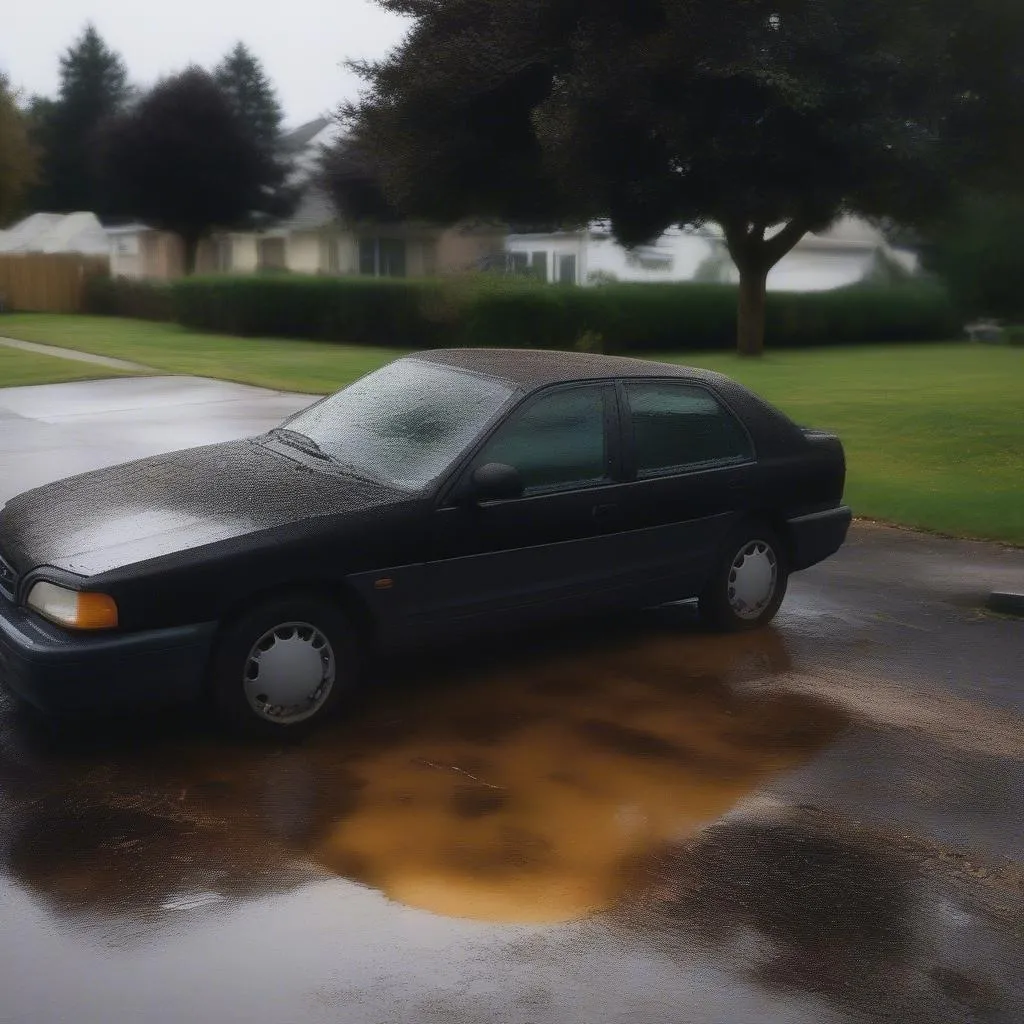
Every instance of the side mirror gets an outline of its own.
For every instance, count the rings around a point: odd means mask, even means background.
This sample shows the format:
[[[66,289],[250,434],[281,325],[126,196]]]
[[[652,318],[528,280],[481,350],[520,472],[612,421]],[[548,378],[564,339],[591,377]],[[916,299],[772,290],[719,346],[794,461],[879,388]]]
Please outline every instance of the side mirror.
[[[517,498],[523,494],[524,487],[520,472],[512,466],[501,463],[489,463],[476,468],[471,475],[470,495],[475,502],[481,502]]]

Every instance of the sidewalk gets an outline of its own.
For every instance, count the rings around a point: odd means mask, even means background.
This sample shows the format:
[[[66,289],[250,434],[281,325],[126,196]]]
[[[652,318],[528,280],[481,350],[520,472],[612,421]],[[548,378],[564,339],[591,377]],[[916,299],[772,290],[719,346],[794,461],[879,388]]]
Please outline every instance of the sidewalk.
[[[141,364],[115,358],[88,353],[60,347],[0,337],[0,345],[36,354],[82,362],[123,370],[138,371],[152,371],[152,368]]]

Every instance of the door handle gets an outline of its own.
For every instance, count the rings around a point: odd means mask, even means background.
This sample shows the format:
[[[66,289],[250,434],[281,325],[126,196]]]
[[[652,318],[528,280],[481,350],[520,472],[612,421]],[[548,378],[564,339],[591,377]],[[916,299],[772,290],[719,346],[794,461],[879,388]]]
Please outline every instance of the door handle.
[[[592,509],[592,517],[597,522],[607,522],[616,516],[618,512],[618,506],[614,504],[595,505]]]

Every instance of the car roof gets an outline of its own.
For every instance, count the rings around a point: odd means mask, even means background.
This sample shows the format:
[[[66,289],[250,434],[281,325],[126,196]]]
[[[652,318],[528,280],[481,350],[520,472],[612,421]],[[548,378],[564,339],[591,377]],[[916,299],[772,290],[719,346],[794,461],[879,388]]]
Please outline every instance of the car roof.
[[[612,378],[661,378],[668,377],[698,381],[727,388],[736,388],[735,382],[721,374],[699,368],[635,358],[568,351],[525,349],[466,349],[439,349],[413,353],[409,358],[437,363],[503,380],[530,391],[555,383]]]

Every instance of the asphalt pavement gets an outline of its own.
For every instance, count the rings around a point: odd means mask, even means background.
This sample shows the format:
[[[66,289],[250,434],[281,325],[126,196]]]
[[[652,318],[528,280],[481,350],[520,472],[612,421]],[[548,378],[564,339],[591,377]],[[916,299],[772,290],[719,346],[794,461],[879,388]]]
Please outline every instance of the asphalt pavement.
[[[774,627],[742,637],[705,636],[686,605],[579,623],[488,644],[396,656],[377,666],[346,718],[297,746],[248,745],[224,739],[189,712],[54,731],[0,700],[0,1022],[354,1022],[370,1024],[540,1024],[574,1022],[1018,1022],[1024,1008],[1024,622],[983,610],[989,590],[1024,588],[1024,552],[857,523],[839,555],[796,577]],[[49,478],[149,453],[257,432],[311,399],[183,378],[135,379],[0,391],[0,499]]]

